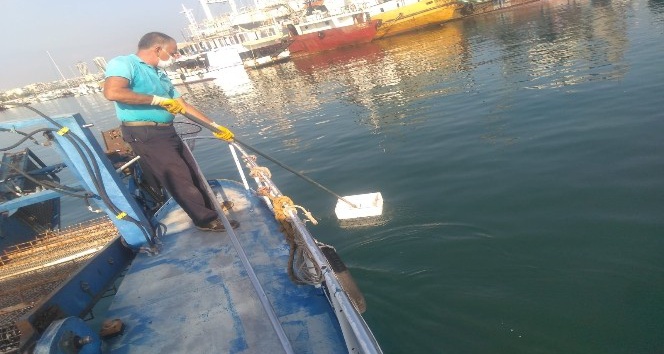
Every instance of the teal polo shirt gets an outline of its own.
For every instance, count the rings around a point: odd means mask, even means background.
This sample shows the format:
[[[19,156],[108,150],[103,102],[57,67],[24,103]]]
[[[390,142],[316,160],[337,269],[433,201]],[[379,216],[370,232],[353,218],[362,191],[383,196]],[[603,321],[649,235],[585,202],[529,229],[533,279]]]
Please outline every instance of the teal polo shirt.
[[[164,70],[155,67],[144,62],[135,54],[124,56],[120,56],[113,59],[108,62],[105,73],[105,77],[122,77],[129,80],[129,88],[136,93],[151,95],[155,95],[168,98],[177,98],[181,96],[180,94],[174,87]],[[172,122],[175,116],[159,106],[145,105],[131,105],[118,102],[115,102],[116,114],[121,121],[153,121],[161,123]]]

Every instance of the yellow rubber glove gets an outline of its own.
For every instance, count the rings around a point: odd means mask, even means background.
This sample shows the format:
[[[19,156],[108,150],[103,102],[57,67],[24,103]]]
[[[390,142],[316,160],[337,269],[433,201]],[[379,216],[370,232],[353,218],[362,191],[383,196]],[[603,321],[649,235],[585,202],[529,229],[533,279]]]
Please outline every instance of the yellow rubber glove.
[[[213,132],[213,135],[218,138],[229,142],[233,141],[234,135],[229,129],[214,122],[210,124],[219,130],[217,132]]]
[[[184,106],[176,99],[168,98],[157,96],[153,96],[152,100],[151,105],[158,105],[162,107],[172,114],[184,114],[185,112]]]

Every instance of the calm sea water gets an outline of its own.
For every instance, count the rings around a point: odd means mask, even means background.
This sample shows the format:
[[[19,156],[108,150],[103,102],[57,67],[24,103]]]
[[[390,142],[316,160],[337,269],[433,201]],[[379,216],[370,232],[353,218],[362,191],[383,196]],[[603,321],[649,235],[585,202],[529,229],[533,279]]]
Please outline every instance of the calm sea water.
[[[227,70],[216,82],[190,86],[186,97],[248,142],[343,195],[381,191],[386,203],[383,217],[372,225],[341,225],[333,214],[335,199],[266,161],[282,191],[311,210],[322,222],[311,230],[318,238],[337,247],[366,296],[368,307],[365,317],[386,353],[664,353],[664,126],[664,1],[548,1],[446,24],[441,27],[301,59],[257,71]],[[111,107],[101,95],[51,101],[36,106],[49,114],[79,111],[101,131],[116,126]],[[230,170],[227,150],[212,140],[197,141],[196,154],[209,176],[221,176]],[[80,209],[65,216],[72,220],[89,216],[79,202],[71,202]],[[1,120],[33,115],[13,110],[1,113]]]

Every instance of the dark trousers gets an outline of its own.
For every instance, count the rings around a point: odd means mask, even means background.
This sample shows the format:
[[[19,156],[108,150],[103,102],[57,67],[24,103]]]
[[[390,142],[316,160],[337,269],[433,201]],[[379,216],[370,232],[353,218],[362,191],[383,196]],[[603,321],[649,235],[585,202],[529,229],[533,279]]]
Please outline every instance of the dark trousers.
[[[173,126],[121,126],[123,138],[132,148],[135,154],[141,157],[138,162],[143,169],[152,174],[160,185],[167,191],[189,216],[195,224],[204,224],[218,217],[211,200],[206,192],[203,183],[207,183],[204,178],[197,173],[195,160],[178,135]]]

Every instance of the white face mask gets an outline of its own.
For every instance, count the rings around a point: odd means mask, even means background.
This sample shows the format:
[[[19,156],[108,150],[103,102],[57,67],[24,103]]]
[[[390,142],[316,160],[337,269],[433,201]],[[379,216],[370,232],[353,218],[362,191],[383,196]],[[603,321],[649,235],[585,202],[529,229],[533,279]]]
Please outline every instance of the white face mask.
[[[161,58],[159,58],[159,62],[157,64],[158,67],[164,69],[170,66],[175,62],[175,58],[169,54],[167,52],[168,58],[167,60],[161,60]]]

